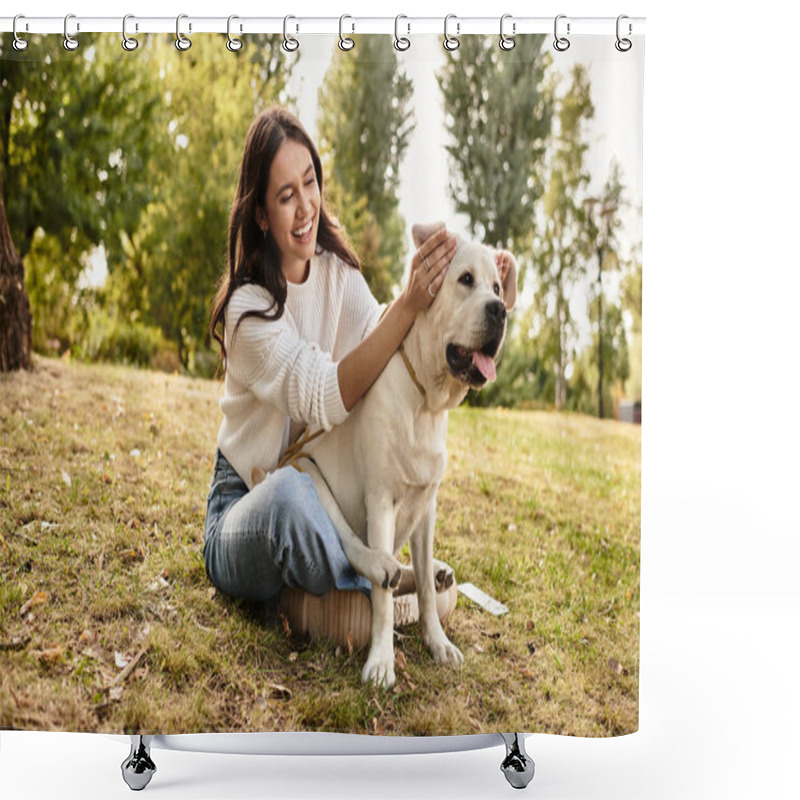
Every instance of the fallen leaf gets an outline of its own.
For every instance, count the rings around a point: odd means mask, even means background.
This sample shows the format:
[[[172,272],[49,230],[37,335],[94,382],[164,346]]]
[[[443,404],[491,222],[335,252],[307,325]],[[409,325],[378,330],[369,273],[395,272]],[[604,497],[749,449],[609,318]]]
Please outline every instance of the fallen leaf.
[[[533,631],[535,627],[535,624],[533,620],[528,620],[526,624],[526,630],[529,631]]]
[[[482,654],[485,652],[484,648],[477,644],[475,644],[473,648],[477,653]]]
[[[133,671],[141,659],[147,651],[146,646],[136,654],[127,664],[117,676],[116,675],[107,688],[109,689],[115,686],[122,685]]]
[[[284,686],[279,684],[268,683],[267,687],[270,691],[270,695],[273,699],[286,700],[286,701],[291,700],[292,696],[291,690]]]
[[[282,614],[280,614],[279,617],[284,633],[288,637],[290,637],[292,632],[287,618]]]
[[[397,664],[399,668],[403,671],[407,671],[407,664],[405,656],[402,651],[397,651],[395,658]]]
[[[72,484],[70,476],[63,468],[61,471],[61,478],[65,485],[69,488],[71,488]]]
[[[354,650],[354,640],[353,642],[352,632],[348,630],[347,638],[347,642],[348,656],[352,657]]]
[[[48,596],[47,592],[38,591],[21,607],[19,613],[24,618],[31,609],[46,602]]]
[[[130,658],[115,650],[114,657],[115,665],[120,669],[124,669],[130,662]]]
[[[118,701],[122,699],[124,688],[121,686],[115,686],[109,690],[108,694],[109,700],[114,701]]]
[[[207,590],[207,595],[208,599],[213,599],[216,595],[217,592],[215,587],[211,587],[211,588]]]
[[[288,658],[290,662],[294,662],[298,661],[299,653],[295,651],[290,653]]]

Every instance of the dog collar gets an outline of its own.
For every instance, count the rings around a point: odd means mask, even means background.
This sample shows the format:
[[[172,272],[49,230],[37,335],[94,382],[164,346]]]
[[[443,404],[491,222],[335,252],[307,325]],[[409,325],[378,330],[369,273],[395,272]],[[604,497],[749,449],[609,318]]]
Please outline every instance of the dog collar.
[[[418,379],[404,348],[402,342],[399,348],[400,353],[407,370],[414,384],[424,398],[426,395],[426,391]]]

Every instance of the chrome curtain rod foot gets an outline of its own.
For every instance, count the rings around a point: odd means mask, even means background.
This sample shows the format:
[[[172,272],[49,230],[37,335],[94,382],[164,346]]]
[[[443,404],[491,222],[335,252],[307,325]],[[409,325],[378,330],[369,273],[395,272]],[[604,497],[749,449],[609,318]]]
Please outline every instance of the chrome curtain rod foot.
[[[534,763],[525,750],[523,733],[505,733],[501,735],[506,746],[506,756],[501,765],[501,769],[510,785],[515,789],[525,789],[534,777],[535,767]]]
[[[121,766],[123,778],[127,785],[134,791],[141,791],[148,785],[156,771],[156,766],[150,757],[150,746],[153,736],[147,736],[131,735],[131,752]]]

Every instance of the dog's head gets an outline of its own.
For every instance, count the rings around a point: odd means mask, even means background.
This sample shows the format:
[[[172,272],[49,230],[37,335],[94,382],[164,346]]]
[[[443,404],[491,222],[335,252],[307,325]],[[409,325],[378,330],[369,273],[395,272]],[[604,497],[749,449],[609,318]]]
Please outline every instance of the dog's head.
[[[425,315],[425,327],[437,349],[433,356],[437,362],[436,375],[445,375],[466,387],[479,389],[496,377],[495,362],[505,335],[507,310],[512,308],[516,300],[516,265],[512,257],[506,276],[502,280],[497,261],[497,252],[492,248],[459,238],[456,252],[439,292]],[[411,230],[417,247],[443,226],[439,223],[431,225],[415,225]]]

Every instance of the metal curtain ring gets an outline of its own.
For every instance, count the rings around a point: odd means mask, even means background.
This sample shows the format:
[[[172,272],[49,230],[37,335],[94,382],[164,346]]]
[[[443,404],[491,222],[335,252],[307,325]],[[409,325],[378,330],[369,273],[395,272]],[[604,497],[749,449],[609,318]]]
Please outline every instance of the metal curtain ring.
[[[455,37],[451,37],[448,32],[448,24],[450,19],[457,18],[455,14],[448,14],[445,19],[444,26],[444,39],[443,46],[449,51],[455,51],[460,45],[460,40]],[[460,23],[456,22],[456,33],[460,33]]]
[[[616,39],[615,46],[618,51],[622,52],[626,52],[630,50],[632,46],[631,40],[627,38],[622,38],[620,35],[620,24],[623,19],[628,19],[627,15],[621,15],[617,18],[616,25]],[[632,27],[630,23],[628,23],[628,34],[630,35],[632,31]]]
[[[64,25],[64,38],[63,47],[69,51],[73,51],[77,49],[79,45],[78,39],[69,35],[68,28],[69,20],[76,18],[76,14],[69,14],[65,16]]]
[[[501,17],[500,24],[500,38],[499,47],[505,51],[509,51],[515,47],[515,39],[511,37],[506,36],[504,32],[504,23],[506,19],[512,18],[512,14],[505,14]],[[516,24],[512,22],[512,34],[516,34]]]
[[[18,36],[17,29],[17,22],[21,19],[25,19],[24,15],[19,14],[14,16],[12,29],[13,33],[13,45],[14,49],[21,52],[27,49],[29,42],[25,39]]]
[[[227,49],[231,52],[237,52],[243,48],[243,40],[233,37],[231,31],[231,22],[235,19],[239,19],[239,17],[235,15],[231,15],[228,19],[227,24],[227,36],[228,40],[226,44]]]
[[[407,19],[407,15],[399,15],[395,18],[394,47],[399,51],[404,51],[409,49],[411,45],[410,39],[406,37],[399,37],[399,19]],[[408,30],[410,33],[410,25],[407,24]]]
[[[554,40],[553,47],[560,52],[566,51],[570,46],[570,41],[565,37],[560,37],[558,31],[558,26],[559,20],[568,18],[564,14],[556,15],[554,26]],[[567,34],[570,34],[570,24],[568,21],[567,26]]]
[[[297,19],[293,16],[289,15],[284,18],[283,29],[283,34],[284,40],[282,46],[285,51],[290,52],[296,51],[300,45],[299,40],[288,34],[288,24],[289,20]]]
[[[129,52],[137,49],[139,43],[138,40],[127,35],[127,21],[134,18],[133,14],[128,14],[123,17],[122,30],[122,48]]]
[[[176,38],[175,45],[178,50],[185,51],[189,49],[192,45],[191,40],[183,35],[180,30],[180,23],[182,19],[188,18],[188,14],[179,14],[176,20]],[[191,33],[191,23],[189,27]]]
[[[350,15],[345,14],[340,17],[339,24],[339,40],[338,45],[341,50],[346,51],[352,50],[355,45],[355,41],[351,38],[343,36],[343,23],[345,19],[353,19]]]

